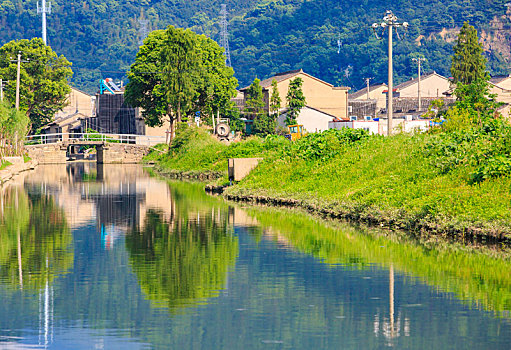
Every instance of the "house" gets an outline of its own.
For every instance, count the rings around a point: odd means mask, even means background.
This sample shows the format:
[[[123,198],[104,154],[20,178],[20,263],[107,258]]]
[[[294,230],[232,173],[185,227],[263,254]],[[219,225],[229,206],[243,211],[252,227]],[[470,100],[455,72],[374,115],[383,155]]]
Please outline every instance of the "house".
[[[377,84],[369,86],[369,89],[365,88],[351,94],[349,94],[349,101],[350,105],[358,106],[362,106],[366,105],[361,101],[371,101],[375,105],[374,109],[378,110],[386,108],[387,98],[385,92],[388,88],[386,84]],[[357,113],[353,110],[356,108],[352,108],[352,112],[351,110],[350,113]],[[353,114],[355,115],[361,115],[360,114]],[[370,113],[365,115],[371,115]]]
[[[263,100],[265,104],[265,110],[269,112],[269,101],[273,91],[272,84],[273,79],[277,82],[277,87],[282,103],[281,113],[285,111],[286,105],[286,98],[288,91],[289,83],[294,79],[301,78],[303,82],[302,86],[302,90],[305,97],[306,105],[308,108],[342,119],[346,119],[348,115],[348,87],[334,87],[333,85],[323,81],[306,73],[301,69],[280,73],[261,81],[260,84],[263,90]],[[249,87],[246,87],[240,90],[244,95],[244,99],[246,99],[245,93]],[[311,131],[317,128],[312,127]]]
[[[301,109],[300,113],[297,118],[297,124],[303,125],[303,126],[307,132],[321,132],[329,129],[329,122],[336,118],[336,116],[329,114],[317,109],[307,106],[306,106]],[[277,125],[285,129],[286,125],[285,121],[287,116],[287,109],[285,109],[279,116],[277,119]]]
[[[502,89],[511,90],[511,76],[509,75],[499,75],[491,77],[489,82],[494,85],[501,87]]]
[[[442,98],[444,92],[450,89],[451,84],[449,79],[433,71],[433,72],[421,75],[420,88],[420,94],[422,98]],[[395,86],[395,93],[394,97],[407,98],[418,98],[419,78],[414,78]]]
[[[67,97],[67,101],[68,103],[62,110],[58,111],[52,121],[44,126],[41,130],[43,134],[65,133],[63,134],[79,132],[83,132],[81,124],[83,120],[93,117],[95,112],[94,105],[95,107],[95,98],[88,94],[76,88],[71,87],[71,91]],[[66,139],[69,135],[64,135],[63,138]]]
[[[502,114],[502,116],[508,119],[511,119],[511,76],[494,76],[489,81],[489,93],[496,96],[495,98],[496,102],[503,104],[499,107],[498,112]]]

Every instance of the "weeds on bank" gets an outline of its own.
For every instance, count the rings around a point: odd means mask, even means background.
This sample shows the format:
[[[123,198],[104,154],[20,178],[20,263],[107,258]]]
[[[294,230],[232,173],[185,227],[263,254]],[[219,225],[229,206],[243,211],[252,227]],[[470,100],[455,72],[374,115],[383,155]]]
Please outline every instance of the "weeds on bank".
[[[263,157],[263,161],[250,175],[237,185],[226,190],[228,194],[255,195],[277,198],[291,198],[322,207],[341,208],[363,216],[385,216],[406,226],[414,222],[435,221],[445,226],[458,227],[483,227],[491,229],[507,228],[511,227],[509,216],[511,209],[511,180],[508,176],[511,170],[511,126],[501,119],[489,119],[481,124],[467,123],[461,126],[453,116],[451,123],[427,133],[403,134],[387,137],[369,135],[366,131],[352,129],[334,130],[309,135],[295,142],[291,142],[280,136],[269,136],[264,139],[252,138],[228,146],[211,137],[206,131],[195,127],[179,129],[172,146],[164,153],[152,152],[147,159],[155,161],[163,168],[187,171],[216,171],[224,174],[223,183],[227,169],[227,159],[238,157]]]

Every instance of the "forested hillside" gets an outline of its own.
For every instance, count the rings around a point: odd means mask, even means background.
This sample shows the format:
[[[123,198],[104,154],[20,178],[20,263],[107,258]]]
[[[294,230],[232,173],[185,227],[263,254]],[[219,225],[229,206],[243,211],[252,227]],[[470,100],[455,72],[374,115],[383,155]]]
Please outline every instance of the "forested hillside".
[[[230,46],[233,66],[241,85],[246,86],[256,77],[263,78],[280,71],[300,68],[333,84],[350,86],[356,90],[363,86],[363,77],[374,77],[373,82],[386,82],[386,40],[377,40],[369,26],[383,17],[385,10],[392,9],[399,19],[411,23],[407,33],[401,32],[401,40],[395,39],[395,70],[397,83],[416,74],[416,67],[411,61],[412,55],[421,54],[427,58],[424,69],[449,75],[450,57],[452,53],[452,42],[458,28],[467,20],[478,28],[483,38],[492,74],[508,74],[509,44],[511,35],[510,18],[507,14],[506,0],[456,0],[452,1],[426,0],[418,3],[410,0],[308,0],[116,0],[52,0],[52,14],[48,15],[48,42],[57,53],[65,55],[73,64],[73,84],[92,93],[97,89],[99,78],[112,77],[121,80],[136,54],[140,37],[140,19],[148,20],[148,30],[164,28],[168,25],[187,27],[219,40],[219,16],[221,3],[226,2],[229,9]],[[36,0],[0,0],[1,42],[41,35],[41,19],[36,10]]]

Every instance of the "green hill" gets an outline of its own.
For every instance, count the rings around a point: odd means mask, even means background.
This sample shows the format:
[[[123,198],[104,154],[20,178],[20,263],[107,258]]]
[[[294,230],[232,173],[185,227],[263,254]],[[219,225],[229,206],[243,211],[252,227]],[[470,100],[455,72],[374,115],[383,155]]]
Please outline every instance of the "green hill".
[[[248,85],[256,76],[263,78],[277,72],[301,67],[307,72],[333,84],[350,86],[356,90],[363,86],[363,77],[374,77],[373,83],[386,81],[386,40],[377,40],[373,34],[369,24],[381,20],[386,9],[392,9],[400,19],[411,24],[410,28],[395,45],[395,70],[397,83],[414,75],[416,70],[409,57],[415,53],[422,53],[428,60],[423,68],[448,75],[455,31],[466,20],[475,25],[483,36],[490,69],[493,74],[508,73],[510,17],[506,15],[506,0],[458,0],[447,2],[428,0],[418,3],[408,0],[359,0],[351,1],[329,0],[243,0],[234,2],[207,0],[197,1],[171,0],[69,0],[65,1],[52,1],[52,14],[48,15],[48,41],[55,51],[65,55],[73,64],[75,85],[90,92],[96,91],[99,78],[112,77],[120,80],[134,59],[140,38],[140,19],[148,20],[148,30],[165,28],[168,24],[193,28],[196,32],[205,34],[218,41],[220,4],[226,2],[229,9],[230,46],[233,66],[241,86]],[[41,20],[36,10],[36,0],[0,0],[1,42],[40,35]]]

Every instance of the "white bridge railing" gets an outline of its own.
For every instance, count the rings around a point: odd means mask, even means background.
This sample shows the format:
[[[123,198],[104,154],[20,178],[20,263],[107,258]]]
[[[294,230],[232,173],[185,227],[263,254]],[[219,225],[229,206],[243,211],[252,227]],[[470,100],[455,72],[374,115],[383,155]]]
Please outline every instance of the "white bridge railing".
[[[118,134],[96,133],[55,133],[53,134],[43,134],[26,136],[25,145],[50,144],[62,142],[77,143],[84,141],[84,143],[91,142],[103,142],[131,144],[149,146],[153,146],[157,144],[166,142],[166,136],[152,136],[128,134]]]

